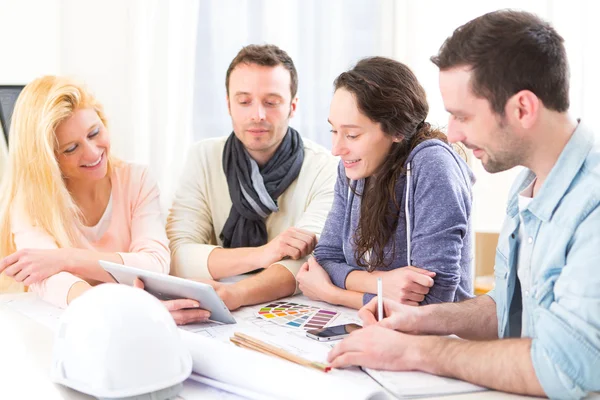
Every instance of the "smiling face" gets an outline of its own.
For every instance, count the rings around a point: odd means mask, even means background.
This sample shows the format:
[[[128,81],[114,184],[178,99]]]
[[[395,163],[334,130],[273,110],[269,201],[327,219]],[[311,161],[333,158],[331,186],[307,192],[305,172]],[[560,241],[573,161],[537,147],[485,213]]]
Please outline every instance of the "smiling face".
[[[227,101],[235,135],[241,141],[248,152],[259,164],[265,164],[275,152],[288,130],[289,120],[294,115],[297,104],[297,98],[292,99],[290,86],[291,78],[290,73],[282,64],[272,67],[253,64],[240,64],[233,69],[230,76]]]
[[[354,95],[343,87],[335,91],[330,107],[329,122],[332,127],[332,154],[341,158],[344,164],[346,175],[349,179],[356,180],[372,176],[384,162],[389,153],[393,143],[400,140],[384,133],[379,124],[372,121],[360,111]]]
[[[76,109],[71,117],[67,118],[58,125],[55,131],[58,144],[57,151],[57,158],[63,177],[68,181],[95,181],[106,177],[108,170],[108,158],[110,151],[110,141],[108,132],[95,110],[90,108]]]
[[[493,111],[488,100],[475,96],[471,88],[472,73],[468,67],[458,67],[440,71],[439,84],[445,108],[450,114],[447,136],[451,143],[460,142],[473,151],[473,155],[481,161],[486,171],[493,173],[504,171],[521,164],[521,154],[526,147],[514,132],[507,119],[500,116]]]

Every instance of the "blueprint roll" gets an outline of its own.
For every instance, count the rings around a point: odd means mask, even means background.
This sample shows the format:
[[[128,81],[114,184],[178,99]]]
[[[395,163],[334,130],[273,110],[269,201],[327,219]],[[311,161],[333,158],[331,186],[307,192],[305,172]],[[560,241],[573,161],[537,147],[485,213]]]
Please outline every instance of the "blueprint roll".
[[[189,349],[193,360],[193,369],[195,373],[220,382],[256,393],[270,398],[292,400],[303,400],[308,398],[319,399],[329,399],[340,398],[354,400],[381,400],[389,398],[383,391],[358,385],[350,380],[301,366],[288,361],[262,354],[254,351],[241,348],[180,329],[183,340]]]

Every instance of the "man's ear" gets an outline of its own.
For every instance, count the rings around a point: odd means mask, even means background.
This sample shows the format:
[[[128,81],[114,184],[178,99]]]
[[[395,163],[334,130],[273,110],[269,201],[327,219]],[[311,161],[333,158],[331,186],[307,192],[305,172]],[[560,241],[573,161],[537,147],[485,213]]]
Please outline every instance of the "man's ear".
[[[288,118],[292,118],[295,114],[298,104],[299,99],[297,95],[294,99],[292,99],[290,106],[290,112]]]
[[[230,101],[229,97],[227,94],[226,98],[228,113],[231,117],[231,112]]]
[[[537,121],[540,112],[543,105],[540,99],[532,92],[528,90],[521,90],[510,98],[507,102],[505,109],[507,115],[517,124],[524,129],[530,129]]]

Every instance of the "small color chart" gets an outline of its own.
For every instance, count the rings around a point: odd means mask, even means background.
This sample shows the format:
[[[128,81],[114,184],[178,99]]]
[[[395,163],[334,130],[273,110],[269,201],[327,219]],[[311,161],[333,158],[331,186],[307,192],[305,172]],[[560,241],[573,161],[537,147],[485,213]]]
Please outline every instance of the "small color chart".
[[[282,301],[271,303],[261,308],[258,312],[258,316],[264,319],[286,327],[309,329],[319,329],[324,327],[336,318],[339,313],[335,311],[323,309],[318,307],[290,302]]]

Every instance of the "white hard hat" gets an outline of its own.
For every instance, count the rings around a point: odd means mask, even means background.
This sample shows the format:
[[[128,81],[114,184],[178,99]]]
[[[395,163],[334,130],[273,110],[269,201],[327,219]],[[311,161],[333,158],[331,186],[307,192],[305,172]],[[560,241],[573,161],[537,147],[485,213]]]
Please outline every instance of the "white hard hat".
[[[166,399],[176,396],[182,387],[181,383],[191,375],[192,361],[190,353],[183,343],[173,318],[159,300],[143,290],[118,284],[103,284],[89,290],[70,304],[61,317],[58,331],[56,332],[52,367],[52,379],[56,382],[99,398],[121,399],[131,397],[138,399]]]

